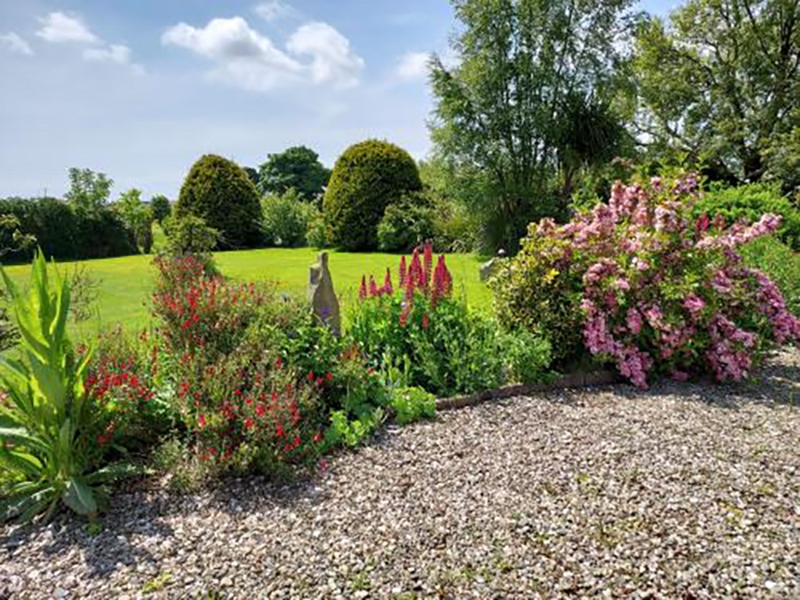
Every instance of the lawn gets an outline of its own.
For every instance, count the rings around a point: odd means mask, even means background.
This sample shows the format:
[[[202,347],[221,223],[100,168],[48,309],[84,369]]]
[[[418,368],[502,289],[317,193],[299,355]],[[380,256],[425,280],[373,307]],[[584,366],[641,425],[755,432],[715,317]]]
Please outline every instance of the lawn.
[[[98,284],[96,316],[80,327],[79,334],[88,334],[121,322],[128,329],[144,328],[150,322],[148,304],[152,290],[154,271],[152,256],[140,256],[84,261],[86,271]],[[221,252],[214,256],[223,275],[239,281],[265,281],[274,282],[287,292],[304,294],[308,280],[309,268],[319,252],[309,248],[293,249],[273,249]],[[344,310],[355,300],[362,274],[374,273],[380,284],[388,266],[392,269],[393,280],[397,283],[398,256],[387,254],[368,254],[331,252],[330,263],[334,284]],[[479,309],[489,309],[491,299],[490,292],[479,279],[479,259],[471,255],[449,255],[448,264],[454,278],[456,292],[465,297],[469,305]],[[15,265],[6,268],[12,279],[19,283],[27,282],[29,267],[25,265]],[[59,263],[58,268],[64,272],[73,268],[76,263]]]

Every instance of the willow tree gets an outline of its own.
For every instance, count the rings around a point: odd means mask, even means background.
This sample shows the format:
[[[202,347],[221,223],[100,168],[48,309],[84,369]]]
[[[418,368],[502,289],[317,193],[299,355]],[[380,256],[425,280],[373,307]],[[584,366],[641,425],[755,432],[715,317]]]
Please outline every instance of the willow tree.
[[[570,97],[585,97],[588,106],[610,97],[616,86],[617,67],[626,46],[633,16],[629,10],[632,0],[452,0],[459,26],[451,44],[454,57],[452,63],[435,55],[431,65],[431,79],[436,105],[431,127],[438,152],[457,165],[484,171],[491,180],[482,208],[487,245],[514,250],[529,221],[558,212],[560,195],[551,192],[559,166],[559,141],[575,136],[564,136]]]

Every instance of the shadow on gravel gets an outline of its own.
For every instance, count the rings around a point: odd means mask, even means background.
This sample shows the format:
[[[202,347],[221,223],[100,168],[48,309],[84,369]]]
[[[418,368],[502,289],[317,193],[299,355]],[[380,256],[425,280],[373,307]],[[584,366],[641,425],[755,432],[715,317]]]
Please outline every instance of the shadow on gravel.
[[[704,381],[682,383],[670,381],[662,381],[652,386],[649,390],[641,391],[630,385],[623,384],[603,388],[613,394],[628,397],[643,395],[653,397],[679,395],[687,400],[701,402],[718,407],[736,410],[750,404],[800,406],[800,366],[776,362],[768,364],[756,371],[750,381],[718,384],[710,378]]]

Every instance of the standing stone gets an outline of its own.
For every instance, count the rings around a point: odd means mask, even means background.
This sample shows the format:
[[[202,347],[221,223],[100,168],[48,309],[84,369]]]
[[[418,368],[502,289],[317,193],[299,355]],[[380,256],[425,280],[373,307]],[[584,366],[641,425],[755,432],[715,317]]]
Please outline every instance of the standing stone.
[[[338,300],[335,294],[331,275],[328,265],[328,254],[324,252],[319,254],[318,262],[312,265],[310,269],[310,278],[308,288],[308,298],[316,315],[339,336],[340,330],[340,310]]]

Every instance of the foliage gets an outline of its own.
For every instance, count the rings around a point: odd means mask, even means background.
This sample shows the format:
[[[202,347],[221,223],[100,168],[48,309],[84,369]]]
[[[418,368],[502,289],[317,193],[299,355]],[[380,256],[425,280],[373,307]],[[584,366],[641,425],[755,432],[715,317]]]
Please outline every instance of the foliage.
[[[433,135],[438,151],[458,167],[477,168],[487,179],[487,193],[474,208],[482,214],[486,249],[493,251],[501,247],[514,252],[529,221],[562,213],[566,198],[550,192],[558,161],[573,168],[581,163],[605,160],[614,146],[610,144],[596,157],[590,154],[599,148],[584,148],[579,158],[574,135],[567,132],[574,127],[571,97],[579,99],[581,106],[603,106],[617,89],[616,68],[628,34],[626,9],[632,4],[629,0],[596,0],[578,3],[567,0],[530,0],[513,1],[452,0],[459,27],[451,47],[457,55],[456,67],[448,68],[438,56],[433,59],[431,76],[436,105]],[[580,123],[582,127],[604,131],[611,115],[610,111],[583,111],[586,115],[603,117],[597,124]]]
[[[154,220],[161,224],[171,215],[171,205],[169,199],[163,195],[159,194],[154,196],[153,196],[150,202],[150,206]]]
[[[502,346],[508,358],[509,371],[508,380],[525,384],[544,383],[550,375],[548,370],[552,360],[552,352],[551,345],[545,337],[536,335],[526,330],[519,330],[512,333],[507,333],[502,336]]]
[[[792,135],[797,136],[796,100],[800,94],[800,72],[797,68],[800,45],[797,23],[800,13],[796,2],[781,0],[690,0],[671,13],[669,26],[658,18],[650,18],[637,33],[635,67],[643,109],[639,126],[653,140],[652,151],[678,150],[690,153],[695,160],[708,163],[718,178],[741,183],[758,181],[763,177],[789,175],[779,165],[787,164],[783,149],[789,148]],[[771,173],[773,158],[778,172]],[[796,163],[798,147],[796,143],[793,150]]]
[[[308,246],[315,248],[327,248],[331,246],[330,238],[324,215],[321,211],[315,211],[308,221],[308,226],[306,234],[306,239]]]
[[[261,199],[261,204],[263,219],[264,238],[267,246],[298,247],[306,245],[309,225],[318,215],[318,210],[312,205],[303,201],[298,192],[291,188],[281,195],[270,194]]]
[[[773,236],[769,236],[754,240],[741,248],[741,253],[746,266],[762,271],[778,286],[786,302],[787,307],[796,317],[800,317],[800,254],[792,250]]]
[[[208,226],[205,221],[192,215],[188,215],[180,218],[172,216],[166,219],[164,223],[168,241],[167,248],[169,253],[174,256],[192,255],[201,256],[206,256],[215,248],[219,240],[220,235],[217,230]]]
[[[316,152],[304,146],[290,147],[282,153],[270,154],[266,162],[259,167],[259,174],[258,189],[264,195],[271,194],[282,196],[293,188],[301,198],[307,201],[314,201],[321,197],[326,186],[331,176],[331,171],[322,165]]]
[[[728,229],[720,218],[712,226],[707,216],[694,220],[691,216],[697,194],[696,179],[689,175],[671,182],[655,178],[645,186],[616,184],[609,200],[558,228],[551,220],[531,227],[520,256],[509,263],[495,284],[501,289],[500,308],[522,321],[542,315],[543,301],[530,312],[527,299],[528,287],[515,285],[521,271],[528,269],[553,291],[550,301],[568,306],[565,317],[582,324],[585,344],[591,354],[616,365],[621,374],[642,388],[655,375],[664,374],[683,379],[694,373],[713,372],[719,381],[743,379],[770,342],[791,342],[800,336],[800,321],[790,314],[776,285],[760,271],[743,266],[736,248],[758,237],[775,232],[781,218],[766,213],[753,225],[736,224]]]
[[[711,190],[707,192],[696,202],[693,212],[693,217],[698,218],[704,214],[713,219],[718,215],[724,217],[726,224],[731,225],[737,222],[754,223],[767,213],[775,214],[781,216],[781,225],[777,233],[779,238],[796,251],[800,250],[800,209],[789,200],[782,196],[778,184],[757,183],[734,187],[726,187],[719,185],[712,185]]]
[[[152,228],[154,217],[151,208],[141,201],[141,190],[132,188],[121,195],[119,199],[114,205],[114,209],[124,223],[133,233],[138,245],[144,254],[149,254],[153,243]]]
[[[63,278],[51,283],[43,255],[38,253],[33,263],[29,296],[23,296],[3,271],[4,278],[21,338],[19,360],[3,357],[0,363],[0,375],[6,392],[0,404],[0,460],[3,470],[16,474],[17,481],[6,489],[2,508],[5,518],[17,517],[26,521],[45,511],[49,518],[61,502],[79,514],[92,516],[98,512],[98,485],[127,470],[119,463],[94,470],[102,461],[93,434],[98,416],[103,410],[93,402],[85,384],[90,353],[79,354],[72,348],[66,326],[70,297],[69,289]]]
[[[23,199],[19,198],[0,199],[0,214],[17,219],[20,234],[34,238],[45,256],[65,260],[103,258],[137,254],[136,243],[133,234],[114,212],[105,207],[90,211],[76,210],[69,203],[52,198]],[[7,254],[6,259],[10,261],[30,260],[34,254],[34,244],[19,245],[14,241],[16,233],[6,228],[0,231],[0,248],[15,248]]]
[[[398,289],[394,288],[388,271],[381,287],[370,277],[369,283],[363,278],[360,293],[361,301],[351,317],[350,334],[373,366],[379,371],[391,374],[405,386],[418,386],[440,395],[474,392],[495,387],[511,379],[508,357],[503,346],[503,337],[493,321],[468,309],[462,302],[452,298],[452,278],[441,255],[434,269],[431,244],[426,244],[422,258],[416,248],[407,269],[405,257],[401,259]]]
[[[256,247],[261,243],[261,213],[257,190],[241,167],[232,161],[216,155],[205,155],[195,162],[188,174],[181,189],[179,198],[174,210],[175,218],[179,220],[190,215],[200,218],[219,232],[220,237],[218,245],[220,249],[230,249]]]
[[[103,173],[86,169],[70,168],[68,174],[70,186],[65,198],[69,204],[79,212],[84,213],[94,213],[102,209],[104,205],[108,202],[113,181]]]
[[[402,194],[422,189],[416,164],[407,152],[390,143],[376,140],[368,140],[351,146],[337,160],[324,200],[324,213],[333,244],[342,250],[366,250],[375,248],[377,241],[377,227],[387,207],[398,200]]]
[[[385,252],[410,252],[414,247],[434,238],[434,209],[428,197],[422,192],[413,192],[402,195],[398,201],[387,207],[377,229],[378,248]]]
[[[392,392],[391,406],[395,412],[397,422],[401,425],[406,425],[421,420],[434,418],[436,409],[434,395],[419,387],[396,388]]]

